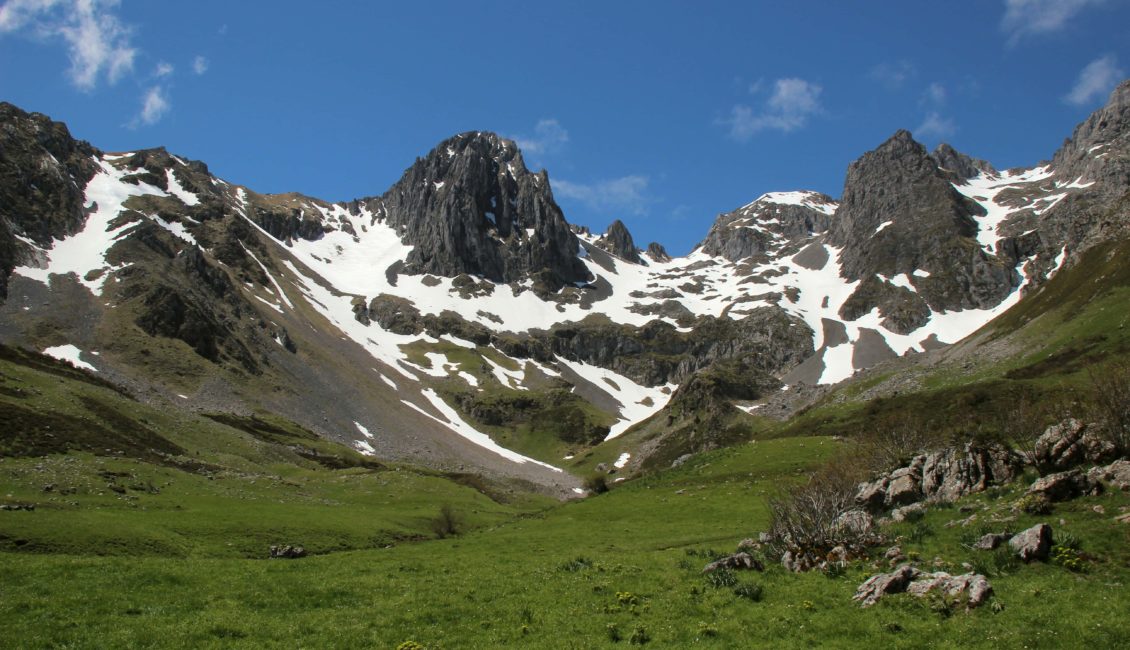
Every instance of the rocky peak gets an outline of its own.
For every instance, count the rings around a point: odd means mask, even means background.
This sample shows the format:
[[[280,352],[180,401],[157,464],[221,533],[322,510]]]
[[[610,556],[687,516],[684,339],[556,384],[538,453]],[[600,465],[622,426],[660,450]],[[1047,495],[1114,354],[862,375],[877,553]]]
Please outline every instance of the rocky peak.
[[[595,242],[602,248],[626,261],[637,264],[641,262],[638,249],[636,248],[632,237],[626,226],[618,218],[608,228],[604,235]]]
[[[956,191],[949,177],[910,133],[902,129],[878,147],[849,165],[842,200],[829,232],[829,243],[842,249],[840,257],[842,272],[847,280],[863,280],[840,312],[845,319],[853,320],[879,306],[889,329],[904,332],[911,331],[924,323],[930,310],[955,310],[995,306],[1008,294],[1019,279],[1015,269],[980,248],[975,237],[979,227],[973,217],[983,212],[979,206]],[[910,288],[893,284],[892,279],[903,274]]]
[[[1070,182],[1081,179],[1087,182],[1096,182],[1096,191],[1112,196],[1121,195],[1130,183],[1130,142],[1127,137],[1130,132],[1130,80],[1126,80],[1116,87],[1105,106],[1092,114],[1076,127],[1072,135],[1054,156],[1052,166],[1063,181]]]
[[[976,177],[981,173],[996,174],[997,170],[987,161],[976,159],[957,151],[950,145],[946,143],[941,143],[930,156],[941,169],[952,172],[955,181],[960,182]]]
[[[667,252],[663,246],[657,242],[652,242],[647,245],[646,253],[654,262],[661,263],[670,262],[672,258]]]
[[[763,195],[753,202],[731,212],[719,215],[707,236],[699,246],[707,254],[719,256],[733,262],[774,251],[827,230],[836,207],[835,201],[827,195],[809,191],[777,192]]]
[[[8,275],[16,265],[29,261],[34,252],[20,237],[28,239],[43,247],[50,246],[53,239],[72,234],[80,229],[85,219],[84,188],[97,171],[95,159],[99,152],[86,142],[75,140],[65,125],[38,113],[28,113],[6,102],[0,102],[0,300],[6,297]]]
[[[537,275],[537,286],[551,292],[565,285],[589,280],[589,274],[577,255],[579,243],[554,200],[547,172],[529,172],[515,143],[488,132],[472,132],[450,137],[412,165],[395,185],[381,197],[362,201],[371,213],[400,229],[403,241],[413,246],[402,272],[413,274],[429,273],[451,277],[466,273],[498,282],[515,282]]]

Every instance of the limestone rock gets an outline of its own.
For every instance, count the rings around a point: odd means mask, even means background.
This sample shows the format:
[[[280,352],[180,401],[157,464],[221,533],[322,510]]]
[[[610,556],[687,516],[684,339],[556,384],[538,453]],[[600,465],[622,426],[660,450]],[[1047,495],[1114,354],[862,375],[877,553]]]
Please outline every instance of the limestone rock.
[[[880,600],[884,595],[905,592],[912,580],[920,575],[921,571],[909,565],[902,565],[892,572],[873,576],[859,586],[853,600],[860,602],[862,607],[870,607]]]
[[[1125,491],[1130,490],[1130,461],[1121,459],[1103,467],[1096,467],[1089,471],[1087,475],[1088,479],[1094,483],[1100,483],[1105,484],[1114,489]]]
[[[757,559],[752,556],[748,553],[742,551],[707,564],[702,571],[703,574],[711,573],[719,569],[746,570],[764,571],[764,565]]]
[[[1032,495],[1042,495],[1052,502],[1069,500],[1101,489],[1101,484],[1095,484],[1087,475],[1076,469],[1045,476],[1040,478],[1033,483],[1026,493]]]
[[[1052,531],[1051,526],[1045,523],[1040,523],[1013,536],[1008,542],[1010,547],[1018,557],[1026,562],[1034,560],[1047,560],[1052,544]]]
[[[975,550],[994,550],[1012,538],[1012,535],[1008,533],[987,533],[972,545]]]
[[[306,557],[307,553],[303,546],[283,545],[272,545],[269,550],[269,557],[272,559],[296,559]]]
[[[1099,463],[1111,460],[1118,454],[1113,444],[1092,431],[1093,428],[1078,420],[1070,418],[1048,428],[1036,442],[1034,453],[1035,462],[1042,468],[1054,470],[1064,470],[1086,462]]]

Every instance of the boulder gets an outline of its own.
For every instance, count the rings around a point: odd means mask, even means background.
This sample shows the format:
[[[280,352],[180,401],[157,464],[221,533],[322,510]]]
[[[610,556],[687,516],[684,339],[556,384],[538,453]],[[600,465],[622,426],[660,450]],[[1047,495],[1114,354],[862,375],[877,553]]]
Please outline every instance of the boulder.
[[[865,511],[860,509],[853,509],[840,514],[833,522],[831,526],[833,532],[839,536],[844,536],[852,538],[857,538],[865,536],[871,533],[874,527],[874,521],[871,515]]]
[[[907,592],[918,597],[923,597],[932,591],[936,591],[952,597],[956,597],[965,594],[967,607],[971,609],[980,606],[992,593],[992,586],[984,575],[971,573],[953,576],[945,572],[936,572],[931,574],[924,573],[907,587]]]
[[[1052,502],[1069,500],[1084,494],[1090,494],[1101,490],[1101,484],[1096,484],[1088,476],[1077,469],[1053,474],[1042,477],[1035,481],[1027,491],[1028,495],[1042,495]]]
[[[994,550],[1012,538],[1011,533],[988,533],[981,537],[977,542],[973,544],[973,548],[977,550]]]
[[[1130,490],[1130,461],[1120,459],[1106,466],[1094,468],[1088,472],[1087,477],[1092,483],[1100,483],[1108,486],[1114,489],[1125,491]]]
[[[886,595],[906,592],[921,598],[934,590],[953,597],[965,594],[967,607],[974,608],[982,604],[992,593],[992,586],[984,575],[971,573],[953,576],[945,572],[925,573],[909,565],[903,565],[892,572],[873,576],[859,586],[852,600],[861,601],[861,607],[869,607]]]
[[[307,553],[303,546],[281,545],[271,545],[269,551],[269,557],[272,559],[296,559],[306,557]]]
[[[748,570],[764,571],[764,565],[757,559],[745,552],[739,552],[732,555],[707,564],[701,572],[705,574],[711,573],[719,569]]]
[[[1117,456],[1117,449],[1112,443],[1094,432],[1094,427],[1072,418],[1070,418],[1047,428],[1037,441],[1034,450],[1034,459],[1039,467],[1054,470],[1065,470],[1083,463],[1100,463],[1109,461]]]
[[[1049,524],[1041,523],[1013,536],[1008,542],[1010,547],[1019,558],[1027,562],[1034,560],[1047,560],[1052,544],[1052,530]]]
[[[859,586],[853,600],[860,601],[862,607],[868,607],[873,605],[884,595],[904,592],[912,580],[918,577],[921,573],[917,568],[904,564],[890,573],[880,574],[871,577]]]
[[[970,493],[982,491],[991,485],[1009,482],[1019,474],[1023,466],[1020,457],[1002,445],[976,445],[971,443],[959,448],[950,448],[916,456],[909,465],[858,486],[855,499],[857,504],[871,512],[916,503],[923,500],[950,502]]]

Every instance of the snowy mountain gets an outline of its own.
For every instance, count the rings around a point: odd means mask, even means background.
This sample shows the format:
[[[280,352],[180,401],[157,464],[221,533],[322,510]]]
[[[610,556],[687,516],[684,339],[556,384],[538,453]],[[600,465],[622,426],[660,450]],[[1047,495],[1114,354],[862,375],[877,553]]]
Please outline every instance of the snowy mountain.
[[[465,133],[441,142],[383,195],[336,204],[296,194],[264,195],[217,178],[204,166],[159,149],[109,154],[71,138],[64,124],[0,103],[0,340],[65,357],[151,401],[204,411],[273,412],[372,455],[517,477],[560,490],[575,490],[578,481],[563,471],[574,457],[648,419],[670,423],[733,403],[752,413],[762,397],[799,383],[835,383],[885,360],[957,342],[1006,310],[1095,243],[1124,234],[1130,170],[1130,83],[1124,83],[1046,165],[1000,172],[945,145],[930,154],[903,130],[849,166],[841,200],[808,191],[772,192],[717,218],[704,239],[687,257],[672,258],[655,242],[642,251],[619,220],[600,236],[568,223],[554,200],[549,173],[528,171],[516,144],[489,133]],[[630,468],[647,454],[642,448],[619,459]]]

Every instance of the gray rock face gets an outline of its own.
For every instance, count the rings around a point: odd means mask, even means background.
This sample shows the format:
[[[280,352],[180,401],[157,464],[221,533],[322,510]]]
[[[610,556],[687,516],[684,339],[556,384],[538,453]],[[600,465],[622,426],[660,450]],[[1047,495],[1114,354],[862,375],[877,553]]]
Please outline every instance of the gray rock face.
[[[403,272],[409,274],[432,274],[450,277],[465,273],[507,283],[535,277],[535,289],[552,292],[565,285],[591,280],[588,271],[577,256],[580,245],[553,198],[547,172],[529,172],[516,145],[493,134],[476,132],[458,135],[443,142],[407,170],[401,180],[381,197],[361,201],[373,214],[397,228],[405,242],[413,245]]]
[[[1113,444],[1089,429],[1093,428],[1078,420],[1070,418],[1062,422],[1051,426],[1037,440],[1034,451],[1034,460],[1043,469],[1064,470],[1082,463],[1101,463],[1113,459],[1117,454],[1117,450]]]
[[[1051,526],[1045,523],[1040,523],[1012,537],[1008,542],[1010,547],[1018,557],[1026,562],[1037,560],[1041,561],[1047,559],[1052,545],[1052,531]]]
[[[647,245],[646,253],[653,261],[661,263],[668,262],[672,259],[663,246],[657,242],[652,242]]]
[[[976,550],[994,550],[1012,538],[1012,535],[1007,533],[987,533],[980,538],[972,547]]]
[[[828,241],[842,249],[841,261],[845,278],[860,281],[878,275],[888,278],[907,273],[918,297],[936,311],[991,307],[999,303],[1019,281],[1019,275],[1011,266],[982,250],[976,241],[977,225],[973,218],[982,208],[956,191],[932,157],[905,131],[898,132],[874,151],[867,153],[849,166],[842,200],[830,227]],[[922,312],[912,299],[860,285],[856,293],[871,291],[848,315],[858,315],[878,306],[887,318],[900,309],[915,314]],[[930,277],[913,276],[915,270],[928,271]],[[915,321],[911,320],[902,328],[908,331]]]
[[[909,465],[859,486],[855,501],[872,512],[876,512],[924,500],[950,502],[966,494],[982,491],[991,485],[1008,482],[1018,475],[1022,468],[1021,459],[1005,447],[993,445],[983,446],[968,444],[959,449],[951,448],[916,456]]]
[[[735,262],[776,250],[787,245],[824,232],[828,229],[831,217],[827,212],[808,205],[780,204],[766,197],[736,210],[718,216],[707,236],[698,246],[705,252]],[[835,204],[832,198],[816,192],[806,192],[806,196],[813,205],[831,206]]]
[[[1089,471],[1087,477],[1094,483],[1100,483],[1105,484],[1116,490],[1126,491],[1130,490],[1130,461],[1126,460],[1118,460],[1104,467],[1096,467]]]
[[[1101,489],[1101,485],[1097,485],[1085,474],[1075,468],[1074,470],[1052,474],[1042,477],[1033,483],[1027,491],[1027,494],[1036,495],[1042,495],[1052,502],[1069,500]]]
[[[16,236],[26,237],[42,247],[49,247],[53,239],[75,234],[85,222],[84,189],[99,167],[93,159],[99,152],[87,143],[73,139],[65,125],[39,113],[27,113],[6,102],[0,102],[0,225],[0,302],[7,297],[7,280],[13,267],[34,260],[34,250]]]
[[[852,599],[860,602],[862,607],[869,607],[875,604],[885,595],[905,592],[911,581],[918,577],[921,573],[918,569],[909,565],[902,565],[892,572],[873,576],[860,585]]]
[[[641,262],[638,250],[635,245],[631,235],[627,228],[618,218],[610,225],[605,233],[596,243],[607,251],[626,261],[637,264]]]
[[[860,585],[852,599],[860,602],[862,607],[869,607],[877,603],[883,596],[905,592],[920,598],[932,592],[939,592],[951,597],[957,597],[964,594],[966,607],[970,609],[980,606],[992,595],[992,586],[984,575],[971,573],[953,576],[945,572],[926,573],[910,565],[902,565],[892,572],[873,576]]]
[[[957,151],[947,143],[941,143],[930,156],[941,169],[951,173],[955,181],[964,181],[975,177],[983,172],[991,174],[997,173],[996,169],[986,161],[973,158]]]
[[[1108,198],[1116,198],[1122,195],[1130,184],[1130,144],[1124,136],[1130,131],[1130,80],[1122,82],[1112,93],[1106,105],[1077,126],[1071,137],[1055,155],[1051,164],[1062,178],[1076,179],[1081,177],[1096,182],[1092,191],[1103,193]]]

